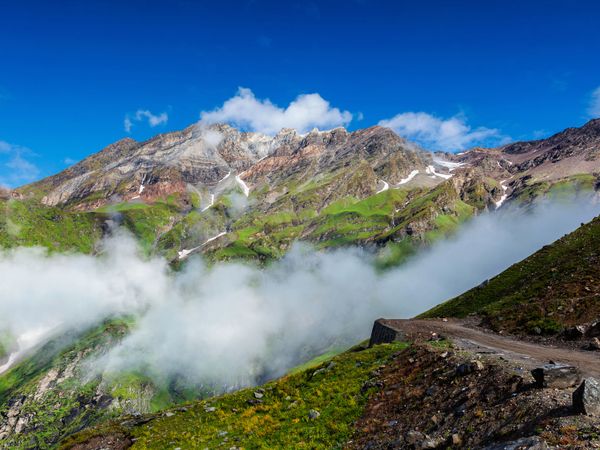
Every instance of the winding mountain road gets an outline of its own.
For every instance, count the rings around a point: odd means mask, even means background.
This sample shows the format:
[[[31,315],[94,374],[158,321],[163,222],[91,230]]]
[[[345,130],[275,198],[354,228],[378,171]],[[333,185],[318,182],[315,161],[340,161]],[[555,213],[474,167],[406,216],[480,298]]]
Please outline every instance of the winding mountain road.
[[[384,320],[386,325],[404,334],[409,338],[419,336],[425,337],[434,333],[450,338],[458,347],[466,350],[500,356],[527,368],[533,368],[551,361],[574,365],[585,375],[590,376],[600,377],[600,353],[542,344],[519,340],[468,326],[464,321],[453,319],[445,320],[427,320],[413,319],[411,320]]]

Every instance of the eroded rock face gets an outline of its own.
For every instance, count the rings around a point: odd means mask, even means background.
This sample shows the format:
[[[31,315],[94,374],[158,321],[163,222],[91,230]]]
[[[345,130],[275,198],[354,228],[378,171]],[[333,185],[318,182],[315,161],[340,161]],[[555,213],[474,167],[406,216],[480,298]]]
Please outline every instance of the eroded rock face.
[[[342,128],[325,131],[314,130],[304,136],[286,128],[274,137],[256,133],[244,133],[226,125],[213,125],[206,129],[195,125],[180,131],[160,135],[141,144],[128,138],[111,145],[59,174],[36,183],[32,187],[46,192],[42,202],[50,206],[75,203],[81,210],[100,206],[111,198],[151,200],[177,192],[184,192],[187,186],[213,187],[228,174],[238,174],[246,183],[276,185],[291,177],[313,177],[321,173],[333,171],[367,159],[373,179],[360,179],[368,188],[361,187],[361,195],[372,194],[378,177],[385,177],[388,183],[398,183],[413,170],[424,171],[431,162],[431,155],[409,143],[387,128],[375,127],[350,133]]]
[[[574,392],[572,396],[573,406],[575,412],[588,415],[600,416],[600,383],[597,379],[589,377],[583,380],[581,384]]]

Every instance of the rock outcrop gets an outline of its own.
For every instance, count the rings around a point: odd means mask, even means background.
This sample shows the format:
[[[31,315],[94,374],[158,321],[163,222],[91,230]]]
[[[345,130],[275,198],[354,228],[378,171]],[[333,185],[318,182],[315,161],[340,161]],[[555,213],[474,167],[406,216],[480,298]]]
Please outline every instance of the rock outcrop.
[[[589,377],[583,380],[581,384],[574,392],[572,396],[574,410],[579,413],[596,416],[600,416],[600,383],[597,379]]]
[[[369,342],[369,347],[380,344],[384,343],[388,343],[401,340],[405,337],[401,332],[395,329],[391,326],[387,324],[385,319],[381,318],[374,322]]]

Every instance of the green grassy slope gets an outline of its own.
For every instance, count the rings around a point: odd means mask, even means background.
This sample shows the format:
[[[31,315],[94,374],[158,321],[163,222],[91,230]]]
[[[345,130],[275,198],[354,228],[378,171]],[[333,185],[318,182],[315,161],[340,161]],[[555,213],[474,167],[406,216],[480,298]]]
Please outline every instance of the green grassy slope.
[[[0,247],[8,248],[19,246],[40,246],[45,247],[52,251],[75,251],[85,253],[92,253],[95,244],[101,236],[101,227],[98,218],[88,213],[71,212],[58,208],[43,206],[35,200],[11,200],[7,201],[0,201]]]
[[[110,319],[82,333],[72,333],[50,341],[0,376],[0,448],[22,449],[31,448],[52,448],[62,438],[105,419],[126,414],[148,413],[207,395],[201,388],[191,389],[174,379],[163,386],[156,385],[145,374],[128,372],[113,373],[95,372],[90,364],[113,347],[128,333],[133,321],[128,318]],[[20,432],[14,433],[16,423],[9,424],[12,417],[21,421]],[[9,423],[8,435],[3,437],[2,428]]]
[[[73,335],[49,342],[31,356],[0,376],[0,417],[11,417],[11,410],[19,412],[18,417],[24,420],[21,433],[13,434],[0,440],[0,448],[20,449],[25,448],[49,448],[62,438],[105,417],[106,412],[102,407],[86,408],[87,403],[92,404],[99,384],[99,379],[93,378],[85,381],[62,375],[75,371],[74,362],[78,361],[83,352],[91,356],[108,346],[122,335],[128,326],[125,322],[116,321],[100,325],[83,336]]]
[[[486,323],[494,329],[530,333],[536,331],[549,334],[558,332],[564,327],[597,319],[600,314],[600,216],[572,233],[545,247],[526,259],[514,265],[488,282],[430,310],[422,317],[464,317],[472,312],[482,315]]]
[[[239,447],[244,448],[341,448],[354,432],[353,424],[361,416],[369,395],[376,387],[368,383],[374,371],[408,344],[394,343],[367,349],[355,348],[317,366],[304,371],[292,374],[258,388],[243,390],[165,411],[159,414],[148,416],[139,424],[128,430],[122,421],[103,425],[98,428],[85,431],[65,441],[62,448],[69,448],[77,443],[87,441],[95,436],[111,434],[128,435],[136,440],[132,449],[197,448]],[[318,412],[317,417],[311,418],[311,410]]]

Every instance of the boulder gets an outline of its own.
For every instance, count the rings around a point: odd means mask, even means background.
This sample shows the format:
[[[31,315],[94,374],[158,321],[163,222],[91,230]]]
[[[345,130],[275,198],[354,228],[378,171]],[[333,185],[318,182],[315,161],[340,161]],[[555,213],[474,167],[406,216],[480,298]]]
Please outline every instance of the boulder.
[[[470,362],[461,364],[457,366],[456,371],[457,376],[464,376],[476,371],[480,371],[484,369],[484,366],[482,362],[478,360],[475,360]]]
[[[400,340],[404,340],[404,335],[387,324],[385,319],[381,318],[375,321],[373,327],[369,343],[369,347],[380,344],[385,343],[389,343]]]
[[[582,349],[590,351],[596,351],[600,350],[600,339],[594,337],[586,344],[582,347]]]
[[[576,367],[563,364],[551,363],[530,371],[535,381],[537,387],[542,388],[546,387],[563,389],[574,386],[580,381],[580,375],[579,371]]]
[[[600,337],[600,321],[594,323],[589,327],[585,333],[586,338],[587,337]]]
[[[596,416],[600,416],[600,383],[597,379],[589,377],[583,380],[580,386],[574,391],[572,395],[573,409],[578,413]]]
[[[483,450],[547,450],[548,446],[544,440],[537,436],[531,436],[512,441],[499,444],[493,444],[484,448]]]
[[[580,339],[584,337],[586,333],[586,329],[583,325],[578,325],[565,329],[562,334],[562,337],[567,340],[576,340]]]

